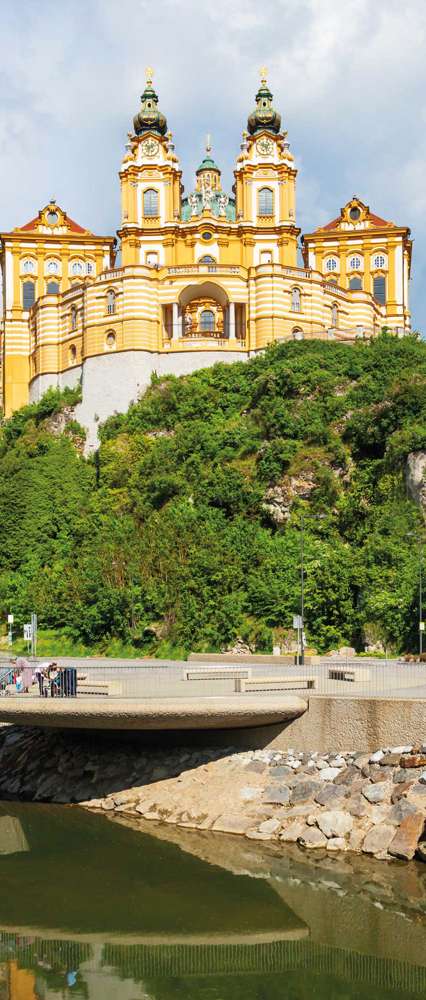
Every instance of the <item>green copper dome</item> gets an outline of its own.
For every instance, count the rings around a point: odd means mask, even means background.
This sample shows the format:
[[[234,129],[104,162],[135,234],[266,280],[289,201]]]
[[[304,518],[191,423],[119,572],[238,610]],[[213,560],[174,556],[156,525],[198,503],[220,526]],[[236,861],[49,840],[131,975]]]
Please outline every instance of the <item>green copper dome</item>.
[[[272,107],[273,96],[267,84],[265,70],[262,73],[261,85],[256,95],[256,107],[253,112],[249,115],[247,127],[250,134],[252,135],[260,131],[265,130],[276,134],[280,132],[281,124],[281,115]]]
[[[147,79],[145,88],[141,98],[141,108],[137,115],[133,118],[134,129],[137,136],[149,131],[161,135],[165,135],[167,131],[167,122],[166,118],[158,108],[158,97],[152,85],[152,71],[147,69]]]
[[[202,161],[196,172],[197,176],[201,171],[208,170],[213,170],[220,173],[220,169],[215,162],[210,156],[206,156]]]

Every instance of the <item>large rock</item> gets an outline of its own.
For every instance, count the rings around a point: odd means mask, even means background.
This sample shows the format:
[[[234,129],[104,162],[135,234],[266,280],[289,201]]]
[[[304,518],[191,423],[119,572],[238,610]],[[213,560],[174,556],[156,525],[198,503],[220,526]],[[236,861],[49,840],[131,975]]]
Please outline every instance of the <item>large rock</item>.
[[[337,786],[334,784],[326,784],[320,787],[314,794],[314,801],[320,805],[324,806],[341,805],[344,801],[348,791],[346,787]]]
[[[410,498],[419,506],[426,510],[426,482],[425,478],[426,468],[426,451],[409,452],[406,461],[405,475],[407,492]]]
[[[313,781],[302,781],[293,787],[291,794],[291,804],[294,805],[305,802],[313,797],[318,788],[318,783]]]
[[[362,852],[370,854],[383,854],[388,848],[395,835],[395,830],[394,826],[387,824],[379,824],[371,829],[367,834],[362,845]]]
[[[353,821],[352,816],[340,810],[325,810],[318,815],[317,819],[317,823],[320,830],[328,837],[339,838],[343,837],[351,831],[353,826]]]
[[[308,848],[322,848],[327,846],[327,838],[317,827],[309,827],[307,826],[303,832],[298,838],[298,843],[302,846]]]
[[[401,798],[398,802],[394,804],[388,813],[387,818],[387,822],[393,823],[395,826],[399,826],[408,816],[415,815],[418,811],[416,805],[403,798]]]
[[[269,804],[288,805],[290,798],[290,789],[285,785],[281,787],[274,785],[266,787],[263,797],[263,802]]]
[[[388,847],[389,853],[393,856],[406,860],[411,860],[416,852],[419,840],[422,836],[425,824],[425,816],[419,812],[406,816],[403,820],[389,846]]]
[[[390,782],[381,782],[376,784],[367,784],[362,789],[362,793],[367,800],[371,803],[379,803],[384,801],[389,797],[391,790]]]
[[[298,839],[308,828],[306,823],[302,820],[296,819],[286,828],[279,833],[279,839],[284,842],[292,843],[296,843]]]

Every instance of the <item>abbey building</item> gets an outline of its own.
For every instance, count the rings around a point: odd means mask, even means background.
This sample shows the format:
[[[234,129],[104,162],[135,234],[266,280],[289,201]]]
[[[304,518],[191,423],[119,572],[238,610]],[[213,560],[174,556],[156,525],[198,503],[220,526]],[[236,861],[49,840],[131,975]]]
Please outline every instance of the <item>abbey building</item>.
[[[346,341],[373,336],[385,325],[402,335],[410,329],[408,290],[411,256],[410,230],[380,218],[354,196],[331,222],[301,237],[296,220],[296,169],[287,137],[264,74],[242,140],[235,166],[233,192],[224,191],[209,142],[196,174],[194,190],[185,194],[177,153],[149,73],[119,174],[121,187],[121,221],[117,240],[111,236],[97,236],[78,224],[52,200],[32,221],[0,236],[3,301],[1,348],[4,413],[8,415],[25,403],[39,399],[48,387],[82,384],[83,395],[77,418],[89,429],[89,442],[95,443],[97,422],[124,408],[146,388],[153,372],[181,374],[221,361],[243,360],[264,348],[268,343],[293,338],[319,338]]]

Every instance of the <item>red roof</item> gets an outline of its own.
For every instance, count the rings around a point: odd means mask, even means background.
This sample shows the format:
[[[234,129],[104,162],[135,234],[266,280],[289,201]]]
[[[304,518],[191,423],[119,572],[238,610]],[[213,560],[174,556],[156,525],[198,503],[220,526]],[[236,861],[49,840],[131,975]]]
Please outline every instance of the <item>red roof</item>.
[[[372,223],[372,225],[379,227],[383,227],[392,226],[392,223],[370,212],[368,215],[368,221]],[[342,220],[341,215],[335,219],[331,221],[327,224],[323,226],[318,227],[317,231],[329,230],[338,228]]]
[[[72,232],[79,233],[84,233],[88,231],[82,227],[63,212],[63,224],[67,226]],[[37,230],[39,225],[41,221],[39,216],[38,216],[21,227],[17,227],[22,231],[33,231]]]

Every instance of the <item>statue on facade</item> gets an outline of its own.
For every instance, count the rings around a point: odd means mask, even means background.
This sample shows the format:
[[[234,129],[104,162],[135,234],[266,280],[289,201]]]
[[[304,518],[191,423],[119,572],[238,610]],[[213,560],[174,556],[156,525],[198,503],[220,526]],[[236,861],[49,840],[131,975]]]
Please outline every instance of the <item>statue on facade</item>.
[[[220,217],[225,217],[227,208],[229,201],[229,195],[225,192],[221,192],[218,197],[218,203],[219,211],[218,213]]]
[[[191,211],[192,218],[198,214],[198,198],[196,192],[193,192],[188,195],[188,203],[190,207]]]

